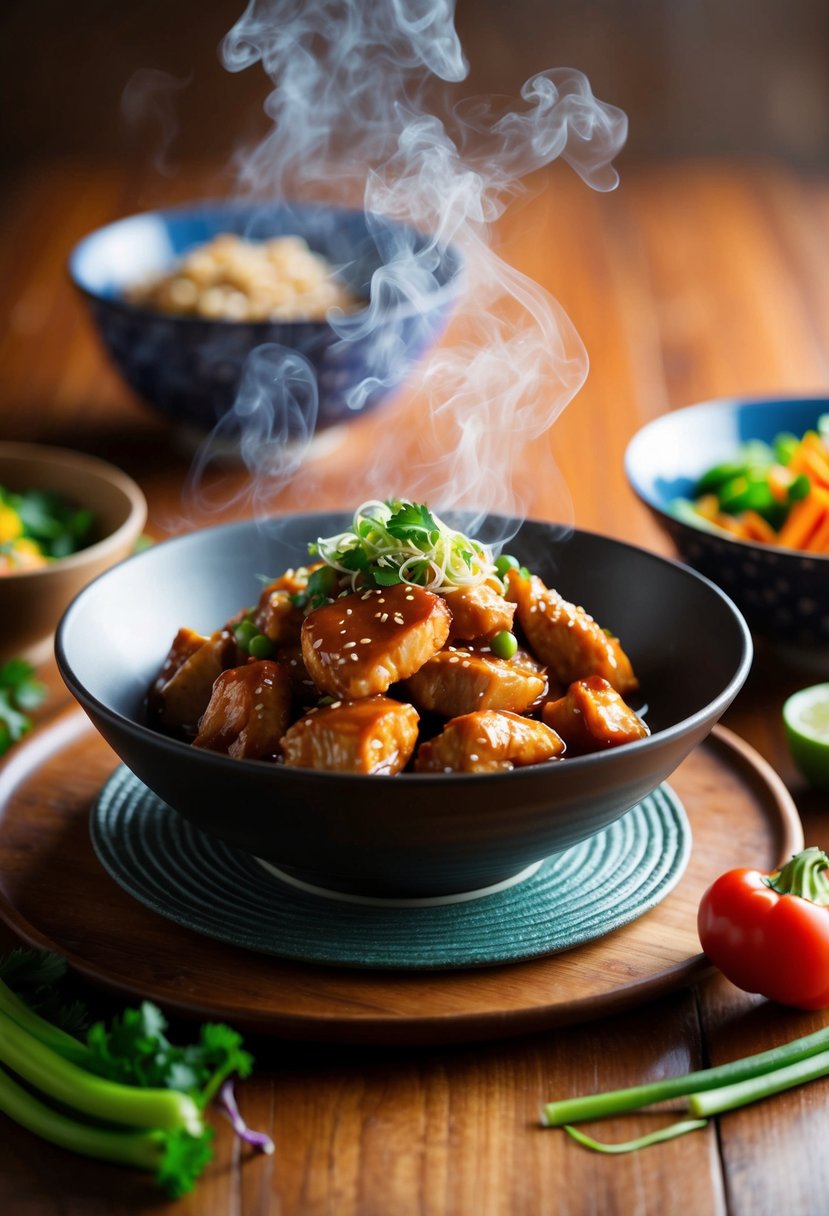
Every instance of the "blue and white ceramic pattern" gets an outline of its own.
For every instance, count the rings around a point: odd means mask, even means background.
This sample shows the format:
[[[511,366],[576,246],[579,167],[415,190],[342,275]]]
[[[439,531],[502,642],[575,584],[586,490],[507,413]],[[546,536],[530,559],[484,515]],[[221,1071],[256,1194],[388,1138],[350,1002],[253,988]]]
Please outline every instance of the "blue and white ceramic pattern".
[[[665,414],[640,429],[627,448],[625,462],[627,475],[632,488],[671,537],[684,561],[718,584],[740,608],[753,632],[774,642],[805,648],[829,646],[829,556],[812,555],[748,542],[698,527],[671,512],[674,500],[689,497],[695,480],[707,469],[733,457],[738,446],[751,438],[771,442],[781,431],[800,435],[815,426],[821,414],[829,412],[829,397],[712,400]]]
[[[376,407],[402,384],[411,368],[443,331],[459,288],[461,266],[458,254],[410,228],[387,219],[331,205],[306,203],[257,204],[226,200],[133,215],[93,232],[76,246],[69,259],[70,277],[87,301],[104,346],[125,379],[139,395],[173,421],[197,432],[208,432],[233,409],[249,354],[274,347],[299,356],[311,372],[313,403],[302,390],[297,403],[300,418],[289,409],[280,423],[288,440],[350,420]],[[216,320],[161,314],[125,301],[124,290],[170,268],[182,254],[221,233],[233,233],[254,240],[289,234],[304,237],[311,248],[324,256],[356,295],[369,301],[375,279],[374,305],[337,322],[255,322]]]

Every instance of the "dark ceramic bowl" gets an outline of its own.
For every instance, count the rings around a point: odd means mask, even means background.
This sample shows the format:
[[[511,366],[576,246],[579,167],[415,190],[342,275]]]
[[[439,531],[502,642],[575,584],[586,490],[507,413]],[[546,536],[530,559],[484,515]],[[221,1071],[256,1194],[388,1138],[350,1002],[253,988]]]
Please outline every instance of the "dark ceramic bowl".
[[[800,435],[815,426],[820,415],[829,411],[829,397],[714,400],[671,412],[654,420],[637,433],[627,448],[625,463],[629,484],[670,536],[684,561],[721,586],[740,608],[754,634],[794,648],[826,647],[829,642],[829,558],[740,540],[678,518],[671,508],[677,499],[690,498],[695,480],[708,468],[733,458],[740,444],[753,438],[770,443],[781,431]]]
[[[509,546],[512,552],[620,636],[641,679],[652,736],[609,752],[488,775],[403,774],[395,777],[348,775],[292,769],[197,750],[154,732],[145,724],[144,697],[178,628],[184,624],[207,634],[255,597],[262,576],[302,562],[308,540],[349,526],[345,515],[307,515],[272,521],[269,536],[251,521],[202,531],[158,545],[97,580],[78,597],[62,620],[55,649],[63,679],[106,740],[135,774],[161,798],[201,828],[318,886],[390,896],[426,896],[479,889],[497,883],[603,829],[661,783],[713,726],[746,679],[753,651],[745,622],[725,595],[686,567],[607,538],[579,532],[565,536],[553,524],[526,522]]]
[[[306,358],[319,395],[316,414],[303,387],[298,398],[301,420],[287,416],[287,438],[304,438],[307,432],[345,422],[376,407],[404,381],[409,370],[443,331],[458,289],[460,262],[456,253],[403,225],[359,211],[312,203],[254,204],[228,201],[198,204],[131,216],[95,231],[77,244],[69,259],[70,278],[85,297],[105,348],[127,382],[149,403],[175,423],[197,433],[209,432],[235,405],[246,359],[254,349],[274,345]],[[354,294],[369,301],[375,275],[374,305],[337,321],[339,333],[328,321],[243,322],[167,315],[126,302],[124,290],[170,269],[183,253],[226,231],[257,241],[280,235],[298,235],[331,263]]]

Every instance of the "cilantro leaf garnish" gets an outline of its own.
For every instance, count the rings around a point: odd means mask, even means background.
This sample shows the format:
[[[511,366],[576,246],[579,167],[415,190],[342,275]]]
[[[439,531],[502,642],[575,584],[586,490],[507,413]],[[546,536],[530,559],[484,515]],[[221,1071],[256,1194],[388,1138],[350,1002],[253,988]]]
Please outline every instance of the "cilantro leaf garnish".
[[[32,723],[28,715],[42,703],[46,694],[46,687],[36,679],[34,669],[29,663],[21,659],[10,659],[0,667],[0,756],[31,729]]]
[[[309,546],[309,551],[340,575],[342,587],[389,587],[401,582],[421,586],[434,591],[474,585],[494,575],[493,556],[487,547],[447,525],[425,505],[402,499],[391,499],[384,502],[377,500],[366,502],[355,512],[351,528],[336,536],[320,538]]]

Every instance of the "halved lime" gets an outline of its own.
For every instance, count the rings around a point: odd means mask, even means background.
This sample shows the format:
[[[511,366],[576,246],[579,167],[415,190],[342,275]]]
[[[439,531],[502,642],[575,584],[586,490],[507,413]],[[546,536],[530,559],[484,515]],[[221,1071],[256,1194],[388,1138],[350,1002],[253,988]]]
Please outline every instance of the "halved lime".
[[[783,719],[788,743],[794,761],[807,780],[817,788],[829,790],[829,683],[822,683],[803,689],[789,697],[783,707]]]

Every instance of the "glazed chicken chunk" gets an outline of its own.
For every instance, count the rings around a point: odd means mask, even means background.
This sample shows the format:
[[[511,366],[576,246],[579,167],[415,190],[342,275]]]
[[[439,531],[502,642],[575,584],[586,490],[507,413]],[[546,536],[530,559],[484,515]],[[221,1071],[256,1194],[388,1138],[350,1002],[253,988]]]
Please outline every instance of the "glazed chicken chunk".
[[[564,753],[564,743],[554,731],[543,723],[506,711],[480,711],[453,718],[441,734],[421,744],[415,762],[415,771],[444,773],[455,772],[472,773],[502,771],[555,759]]]
[[[279,741],[290,723],[292,710],[292,687],[290,677],[285,668],[269,660],[260,660],[226,670],[216,679],[208,706],[201,719],[194,746],[226,754],[235,758],[274,759],[280,752]]]
[[[477,710],[502,709],[521,714],[546,692],[547,681],[536,667],[522,664],[519,659],[504,660],[483,652],[449,646],[431,658],[406,683],[406,691],[418,708],[449,717],[467,714]]]
[[[591,675],[603,676],[623,697],[637,689],[639,684],[628,658],[616,638],[610,635],[583,609],[565,600],[554,590],[547,588],[541,579],[534,575],[524,579],[516,570],[510,570],[508,578],[508,597],[517,604],[517,618],[533,652],[540,661],[548,666],[561,684],[568,686],[575,680]]]
[[[408,678],[444,646],[449,632],[450,612],[444,599],[420,587],[401,583],[388,588],[359,592],[339,598],[309,613],[302,626],[302,654],[309,675],[321,690],[338,698],[353,699],[383,693],[394,683]]]
[[[253,619],[256,627],[278,647],[298,644],[303,617],[301,609],[294,604],[292,597],[304,591],[307,585],[307,571],[300,572],[290,569],[265,587],[260,596]]]
[[[476,585],[449,590],[444,593],[452,615],[450,630],[450,640],[462,640],[467,641],[490,637],[498,632],[511,630],[516,606],[506,600],[503,595],[484,582]]]
[[[281,740],[285,766],[354,773],[395,775],[406,765],[414,748],[418,731],[418,715],[413,706],[379,695],[363,699],[338,702],[313,710],[293,725]]]
[[[546,703],[542,712],[543,721],[560,735],[566,744],[568,755],[577,755],[597,751],[627,743],[646,737],[650,733],[647,726],[625,702],[608,681],[599,676],[591,676],[572,684],[563,698]]]
[[[232,634],[227,630],[219,630],[208,638],[186,628],[178,631],[163,666],[148,695],[148,707],[151,714],[162,728],[169,731],[188,733],[195,731],[210,699],[214,682],[224,669],[237,661],[238,651]]]

